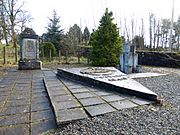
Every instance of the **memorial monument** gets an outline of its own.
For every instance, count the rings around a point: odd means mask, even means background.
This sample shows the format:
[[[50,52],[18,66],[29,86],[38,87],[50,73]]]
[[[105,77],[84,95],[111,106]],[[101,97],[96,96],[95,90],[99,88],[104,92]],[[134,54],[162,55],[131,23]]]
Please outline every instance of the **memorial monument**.
[[[136,46],[129,43],[125,43],[123,46],[123,52],[120,57],[120,66],[119,66],[121,71],[127,74],[132,73],[138,72],[139,68],[138,63],[138,54],[136,52]]]
[[[42,63],[39,58],[39,36],[37,35],[36,34],[31,28],[27,28],[21,33],[20,38],[20,53],[19,68],[20,70],[35,69],[41,69],[42,65]]]

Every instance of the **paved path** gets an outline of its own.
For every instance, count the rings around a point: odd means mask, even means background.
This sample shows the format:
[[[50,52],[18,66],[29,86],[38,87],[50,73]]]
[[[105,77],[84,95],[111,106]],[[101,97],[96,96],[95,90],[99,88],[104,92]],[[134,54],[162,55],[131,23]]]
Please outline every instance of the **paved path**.
[[[136,97],[131,97],[110,91],[106,91],[102,89],[95,88],[88,86],[75,82],[61,78],[57,79],[57,78],[54,72],[50,70],[45,70],[47,71],[44,71],[45,78],[44,78],[48,93],[51,100],[52,105],[55,111],[56,120],[58,125],[60,125],[64,123],[67,123],[74,120],[85,119],[83,118],[91,117],[104,114],[107,113],[117,111],[122,109],[135,107],[140,105],[149,104],[150,102],[140,99],[134,98]]]
[[[13,69],[8,72],[8,73],[1,77],[0,84],[0,135],[37,135],[37,134],[57,127],[57,123],[59,125],[76,120],[82,119],[120,110],[125,108],[129,108],[145,104],[149,104],[149,102],[143,100],[130,97],[113,92],[87,86],[68,80],[61,78],[58,79],[54,71],[46,69],[42,70],[23,70],[21,71]]]
[[[53,111],[50,103],[48,97],[48,95],[45,89],[43,81],[43,72],[40,70],[26,71],[10,70],[3,78],[0,82],[0,135],[37,135],[37,134],[50,129],[55,128],[56,128],[56,124]]]

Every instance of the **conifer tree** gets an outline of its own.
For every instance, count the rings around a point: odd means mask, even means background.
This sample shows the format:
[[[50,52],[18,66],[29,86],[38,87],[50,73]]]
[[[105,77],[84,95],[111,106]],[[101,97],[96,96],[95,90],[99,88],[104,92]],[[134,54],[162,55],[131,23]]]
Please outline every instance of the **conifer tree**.
[[[116,24],[114,23],[113,22],[113,13],[108,11],[107,7],[105,13],[103,16],[100,21],[100,25],[99,25],[97,30],[92,33],[91,36],[89,44],[92,45],[92,51],[90,59],[92,63],[92,65],[97,66],[116,66],[119,62],[120,52],[121,54],[122,48],[122,40],[119,34],[119,29],[118,29]]]
[[[90,37],[90,33],[88,27],[85,27],[83,34],[83,38],[86,44],[86,46],[89,41]]]
[[[60,16],[59,18],[55,10],[53,12],[52,18],[49,18],[50,23],[49,23],[47,28],[47,32],[43,35],[44,37],[45,42],[50,42],[55,45],[56,50],[59,50],[60,48],[60,41],[62,40],[63,34],[63,29],[61,29],[61,27],[59,23],[60,23]]]

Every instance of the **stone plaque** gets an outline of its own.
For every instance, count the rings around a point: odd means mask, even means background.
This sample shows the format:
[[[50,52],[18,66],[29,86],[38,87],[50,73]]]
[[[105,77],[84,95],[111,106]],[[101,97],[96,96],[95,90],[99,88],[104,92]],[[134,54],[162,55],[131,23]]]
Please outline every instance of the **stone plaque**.
[[[38,35],[36,35],[34,31],[30,28],[27,28],[21,33],[20,38],[20,53],[19,68],[20,70],[35,69],[41,69],[42,65],[41,61],[39,59],[39,43],[40,39]]]
[[[39,48],[36,42],[38,41],[35,39],[23,39],[22,52],[22,58],[25,59],[30,60],[35,59],[39,59],[37,58],[38,56],[37,48]]]

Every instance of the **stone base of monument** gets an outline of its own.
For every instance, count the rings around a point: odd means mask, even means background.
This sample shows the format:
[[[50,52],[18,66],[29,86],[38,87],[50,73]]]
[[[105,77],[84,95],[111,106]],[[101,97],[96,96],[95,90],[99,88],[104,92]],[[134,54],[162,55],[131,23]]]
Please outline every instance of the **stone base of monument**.
[[[75,68],[61,69],[57,69],[57,76],[63,77],[68,79],[72,79],[78,81],[88,85],[94,86],[112,91],[115,91],[120,93],[129,95],[146,99],[153,101],[157,101],[157,94],[153,92],[136,81],[128,77],[127,75],[112,67],[91,67],[87,68]]]
[[[19,64],[19,68],[18,66],[19,70],[28,70],[37,69],[41,69],[42,67],[42,62],[37,60],[21,61],[20,59]]]

